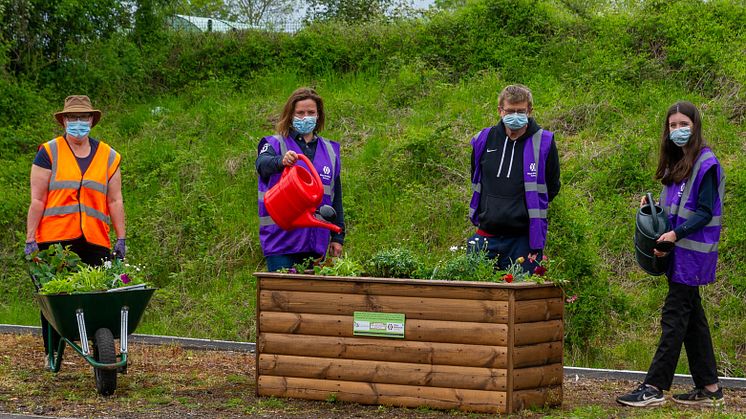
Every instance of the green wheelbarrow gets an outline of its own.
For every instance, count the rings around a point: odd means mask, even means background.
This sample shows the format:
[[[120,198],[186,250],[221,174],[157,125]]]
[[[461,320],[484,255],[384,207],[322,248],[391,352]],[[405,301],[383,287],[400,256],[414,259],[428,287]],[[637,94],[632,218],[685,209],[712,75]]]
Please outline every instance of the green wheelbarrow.
[[[104,396],[112,395],[116,389],[117,381],[117,374],[126,372],[127,360],[127,336],[133,332],[139,323],[147,305],[156,289],[136,286],[131,288],[120,288],[102,292],[56,295],[35,295],[42,312],[49,323],[48,355],[50,371],[57,373],[60,369],[65,346],[69,345],[77,352],[93,367],[97,392]],[[61,336],[57,348],[53,348],[52,328]],[[115,339],[120,339],[120,353],[116,354]],[[89,338],[94,345],[89,346]]]

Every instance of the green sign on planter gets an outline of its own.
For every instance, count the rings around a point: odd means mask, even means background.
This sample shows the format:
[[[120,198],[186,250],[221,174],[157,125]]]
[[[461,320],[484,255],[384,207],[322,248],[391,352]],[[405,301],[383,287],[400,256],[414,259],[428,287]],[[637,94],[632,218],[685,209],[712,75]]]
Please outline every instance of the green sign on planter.
[[[371,336],[400,338],[404,338],[405,322],[405,315],[401,313],[360,312],[354,312],[353,335]]]

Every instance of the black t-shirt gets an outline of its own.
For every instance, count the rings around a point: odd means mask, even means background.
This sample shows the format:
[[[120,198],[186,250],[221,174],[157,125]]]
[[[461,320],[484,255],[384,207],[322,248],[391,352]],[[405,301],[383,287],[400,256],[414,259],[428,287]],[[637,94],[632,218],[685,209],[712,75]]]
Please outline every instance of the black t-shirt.
[[[89,138],[90,145],[91,149],[89,155],[84,157],[76,157],[81,173],[84,174],[90,165],[99,145],[99,141],[93,138]],[[46,150],[43,146],[40,146],[33,162],[33,164],[45,169],[51,170],[52,166],[51,159]]]

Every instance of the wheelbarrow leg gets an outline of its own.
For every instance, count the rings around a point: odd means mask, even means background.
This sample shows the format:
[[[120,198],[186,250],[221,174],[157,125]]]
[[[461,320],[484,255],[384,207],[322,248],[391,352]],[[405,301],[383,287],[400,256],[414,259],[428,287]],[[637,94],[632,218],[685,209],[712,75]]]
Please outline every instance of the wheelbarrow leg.
[[[125,305],[121,310],[120,338],[120,352],[126,355],[128,351],[128,314],[129,308]],[[127,366],[126,364],[123,366],[118,368],[118,373],[127,374]]]
[[[49,371],[56,373],[60,370],[62,362],[65,346],[65,339],[60,338],[55,352],[53,345],[52,339],[50,338],[47,343],[48,347],[47,348],[48,352],[47,355],[49,363]],[[47,324],[48,336],[51,336],[54,331],[51,324]]]

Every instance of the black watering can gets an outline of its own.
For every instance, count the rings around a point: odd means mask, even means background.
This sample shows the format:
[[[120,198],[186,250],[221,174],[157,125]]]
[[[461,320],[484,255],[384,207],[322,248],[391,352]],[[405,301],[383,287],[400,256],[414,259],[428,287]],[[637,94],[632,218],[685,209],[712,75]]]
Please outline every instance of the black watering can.
[[[640,208],[637,212],[635,234],[634,238],[635,246],[635,254],[637,262],[642,269],[649,274],[657,276],[663,274],[667,271],[670,258],[670,253],[663,257],[656,257],[653,252],[654,248],[664,252],[670,252],[673,247],[673,242],[662,242],[658,243],[657,240],[661,235],[671,230],[670,223],[665,213],[661,207],[655,204],[651,193],[647,193],[647,197],[648,205]]]

